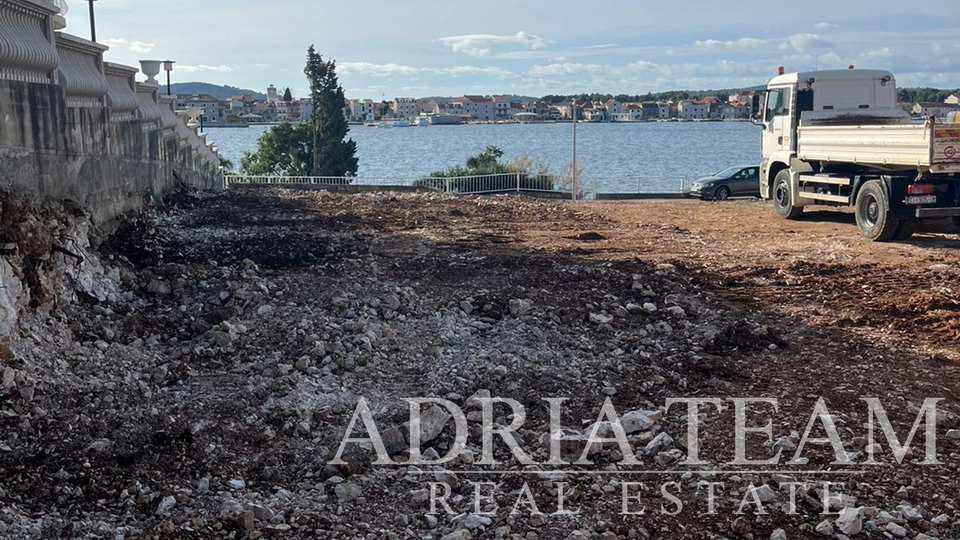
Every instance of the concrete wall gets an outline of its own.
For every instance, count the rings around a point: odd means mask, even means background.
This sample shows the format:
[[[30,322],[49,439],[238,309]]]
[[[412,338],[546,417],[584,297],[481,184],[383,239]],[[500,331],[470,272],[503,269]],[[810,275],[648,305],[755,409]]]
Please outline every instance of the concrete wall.
[[[30,196],[37,201],[71,199],[89,210],[96,221],[106,221],[122,213],[137,209],[146,198],[160,196],[165,190],[181,184],[208,190],[223,187],[217,152],[187,117],[175,115],[172,101],[158,95],[156,84],[135,83],[136,68],[103,62],[103,54],[108,48],[52,29],[53,5],[32,0],[4,0],[0,5],[0,188]]]

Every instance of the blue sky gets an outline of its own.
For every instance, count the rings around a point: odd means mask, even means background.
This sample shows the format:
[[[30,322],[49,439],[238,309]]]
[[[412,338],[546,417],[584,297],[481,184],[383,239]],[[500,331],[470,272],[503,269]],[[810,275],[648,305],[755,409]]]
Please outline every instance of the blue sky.
[[[313,43],[324,57],[336,60],[348,98],[367,98],[506,93],[538,96],[553,93],[603,92],[632,94],[673,89],[709,89],[763,84],[781,64],[792,70],[841,68],[850,64],[894,71],[901,86],[960,87],[960,12],[954,0],[895,2],[876,0],[806,0],[796,3],[744,0],[738,2],[690,1],[681,3],[613,0],[597,2],[488,0],[484,2],[368,0],[364,1],[292,0],[256,1],[97,0],[98,39],[112,46],[106,59],[135,66],[138,59],[172,59],[178,62],[173,80],[212,82],[262,90],[269,84],[291,88],[296,96],[306,94],[302,68],[306,47]],[[71,0],[67,31],[85,37],[89,35],[85,1]]]

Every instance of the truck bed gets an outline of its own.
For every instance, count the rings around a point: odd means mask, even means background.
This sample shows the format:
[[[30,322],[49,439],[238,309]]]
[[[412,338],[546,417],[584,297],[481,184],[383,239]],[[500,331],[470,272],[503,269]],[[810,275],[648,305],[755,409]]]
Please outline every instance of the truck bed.
[[[942,174],[960,172],[960,124],[934,124],[929,122],[925,125],[825,125],[801,126],[798,130],[798,156],[801,160],[840,163],[852,163],[892,170],[917,170]]]

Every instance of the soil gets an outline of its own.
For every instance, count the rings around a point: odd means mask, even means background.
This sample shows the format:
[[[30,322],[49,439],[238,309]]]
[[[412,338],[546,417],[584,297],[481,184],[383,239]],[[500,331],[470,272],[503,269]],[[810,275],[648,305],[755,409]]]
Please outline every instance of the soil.
[[[768,538],[781,528],[790,540],[822,538],[841,533],[835,516],[821,515],[815,491],[827,480],[843,495],[830,506],[860,508],[864,530],[850,537],[881,538],[891,522],[910,538],[958,538],[960,439],[956,438],[960,368],[960,237],[938,222],[904,243],[874,244],[859,237],[851,215],[841,211],[808,212],[798,221],[782,221],[763,203],[747,201],[550,202],[518,198],[378,193],[351,195],[253,188],[210,196],[182,195],[171,206],[130,221],[99,248],[102,262],[119,270],[122,298],[106,302],[88,298],[26,319],[3,361],[27,386],[9,385],[1,399],[0,534],[3,538],[433,538],[599,539]],[[482,467],[464,455],[441,468],[375,464],[364,447],[348,446],[348,466],[331,465],[360,397],[369,402],[380,431],[406,431],[407,397],[444,398],[471,412],[469,397],[488,394],[522,403],[527,413],[518,444],[540,463],[548,458],[546,398],[564,397],[562,422],[576,440],[597,420],[607,397],[619,412],[644,411],[654,424],[628,437],[643,465],[624,467],[618,444],[604,444],[589,467],[522,466],[498,443],[499,468]],[[797,445],[821,396],[854,463],[840,466],[830,445],[808,446],[803,465],[787,465],[792,450],[776,465],[730,466],[735,453],[733,398],[776,399],[779,407],[751,403],[748,426],[770,425],[771,436],[750,434],[745,451],[755,460],[772,458],[771,441]],[[922,427],[903,463],[896,463],[879,431],[878,465],[865,465],[867,409],[861,398],[880,398],[902,442],[926,398],[942,398],[936,430],[940,464],[925,464]],[[722,412],[704,405],[698,429],[702,467],[682,463],[691,450],[685,406],[664,409],[668,398],[724,398]],[[555,512],[558,489],[580,515],[534,517],[527,507],[511,514],[525,481],[544,514]],[[428,516],[430,481],[451,485],[453,515]],[[491,516],[476,516],[474,483],[500,482]],[[769,486],[773,495],[762,514],[755,506],[737,514],[750,486]],[[623,482],[644,482],[633,505],[646,506],[646,515],[623,515]],[[453,423],[424,445],[443,455],[453,442]],[[480,461],[479,425],[471,414],[468,450]],[[707,514],[706,482],[720,482],[716,514]],[[791,480],[800,481],[797,512],[787,512]],[[676,516],[660,485],[685,504]],[[497,408],[498,423],[509,424],[505,409]],[[825,436],[820,421],[810,437]]]

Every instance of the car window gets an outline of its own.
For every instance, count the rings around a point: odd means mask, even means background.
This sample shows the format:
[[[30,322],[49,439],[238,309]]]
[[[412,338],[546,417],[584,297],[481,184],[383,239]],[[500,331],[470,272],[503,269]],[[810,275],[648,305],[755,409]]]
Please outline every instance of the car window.
[[[735,167],[730,167],[719,172],[714,175],[714,177],[719,178],[730,178],[735,176],[739,169]]]

